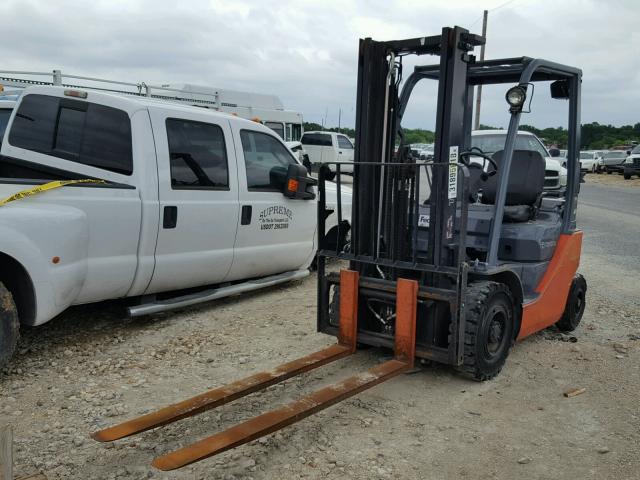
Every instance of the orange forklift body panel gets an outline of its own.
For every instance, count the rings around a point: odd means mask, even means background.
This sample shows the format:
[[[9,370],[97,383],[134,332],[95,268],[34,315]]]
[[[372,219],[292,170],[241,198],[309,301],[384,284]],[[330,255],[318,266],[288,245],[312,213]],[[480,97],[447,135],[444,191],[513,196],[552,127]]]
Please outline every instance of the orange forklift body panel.
[[[523,306],[523,315],[518,340],[522,339],[555,323],[560,319],[564,311],[572,282],[579,265],[583,235],[582,231],[576,231],[571,234],[564,234],[560,236],[556,249],[549,265],[542,279],[535,290],[539,295],[535,300]]]

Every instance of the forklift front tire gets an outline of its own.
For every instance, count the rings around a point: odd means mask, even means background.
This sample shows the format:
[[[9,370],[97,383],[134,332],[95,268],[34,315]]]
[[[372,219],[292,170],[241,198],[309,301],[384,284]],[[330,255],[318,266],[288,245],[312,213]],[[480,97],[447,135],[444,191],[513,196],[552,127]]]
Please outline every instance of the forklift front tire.
[[[15,351],[19,335],[19,322],[17,309],[15,303],[11,294],[1,282],[0,285],[0,370],[9,362]]]
[[[515,302],[510,290],[505,284],[492,281],[477,281],[469,284],[465,300],[465,316],[464,355],[463,364],[457,368],[463,374],[477,381],[484,381],[495,377],[501,370],[504,365],[510,349],[514,342]]]
[[[561,318],[556,324],[559,330],[566,332],[570,332],[575,330],[581,321],[586,305],[586,296],[587,286],[585,278],[579,273],[575,275],[570,288],[565,309]]]

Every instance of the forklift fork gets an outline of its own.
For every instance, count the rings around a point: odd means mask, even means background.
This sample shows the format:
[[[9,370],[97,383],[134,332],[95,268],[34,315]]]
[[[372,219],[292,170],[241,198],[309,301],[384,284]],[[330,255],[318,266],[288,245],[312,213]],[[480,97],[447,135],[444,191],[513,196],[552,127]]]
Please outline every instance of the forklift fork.
[[[204,459],[259,438],[296,422],[412,368],[415,355],[415,338],[418,284],[415,280],[399,279],[397,283],[396,301],[395,358],[370,369],[312,393],[275,410],[270,411],[183,448],[156,458],[152,465],[161,470],[173,470]],[[356,352],[359,275],[356,271],[344,270],[340,272],[340,289],[341,295],[338,343],[315,353],[281,365],[269,371],[261,372],[143,416],[94,433],[93,438],[102,442],[112,441],[174,422],[220,406],[295,376],[352,354]]]

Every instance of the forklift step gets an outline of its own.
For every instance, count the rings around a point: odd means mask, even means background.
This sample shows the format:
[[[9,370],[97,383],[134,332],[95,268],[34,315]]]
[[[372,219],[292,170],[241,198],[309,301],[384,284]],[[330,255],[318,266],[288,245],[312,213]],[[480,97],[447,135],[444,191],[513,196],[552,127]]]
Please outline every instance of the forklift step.
[[[172,470],[212,456],[256,439],[296,422],[412,368],[415,355],[415,339],[418,283],[413,280],[399,279],[397,283],[396,302],[395,358],[335,384],[328,386],[278,409],[263,414],[188,446],[155,459],[153,465],[160,470]],[[183,419],[230,402],[284,380],[355,353],[357,336],[358,290],[359,277],[357,272],[342,270],[340,280],[341,298],[338,344],[277,367],[270,371],[262,372],[157,411],[92,434],[94,439],[105,442],[122,438]]]

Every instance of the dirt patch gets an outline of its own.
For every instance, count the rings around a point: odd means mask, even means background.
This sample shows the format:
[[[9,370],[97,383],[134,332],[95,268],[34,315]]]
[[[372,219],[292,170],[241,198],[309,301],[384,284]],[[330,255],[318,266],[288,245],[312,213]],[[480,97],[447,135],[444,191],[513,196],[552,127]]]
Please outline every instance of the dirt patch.
[[[587,184],[593,184],[633,187],[640,187],[640,177],[634,175],[631,179],[625,180],[622,174],[614,173],[609,174],[605,173],[595,174],[589,173],[584,176]]]

